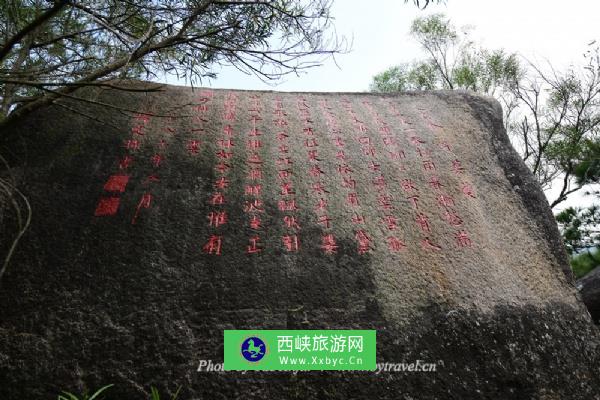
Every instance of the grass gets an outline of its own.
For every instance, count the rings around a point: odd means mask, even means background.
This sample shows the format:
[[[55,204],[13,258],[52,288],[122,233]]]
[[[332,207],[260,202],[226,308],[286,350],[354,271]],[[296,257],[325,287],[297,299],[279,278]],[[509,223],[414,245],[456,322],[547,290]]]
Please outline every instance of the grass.
[[[92,394],[83,393],[85,394],[78,396],[70,392],[64,391],[59,395],[57,400],[99,400],[103,399],[100,396],[111,387],[115,385],[109,384],[99,389]],[[158,389],[152,386],[151,389],[151,395],[150,400],[161,400],[160,391],[159,393]],[[177,390],[170,400],[176,400],[181,390],[181,386],[179,386]]]

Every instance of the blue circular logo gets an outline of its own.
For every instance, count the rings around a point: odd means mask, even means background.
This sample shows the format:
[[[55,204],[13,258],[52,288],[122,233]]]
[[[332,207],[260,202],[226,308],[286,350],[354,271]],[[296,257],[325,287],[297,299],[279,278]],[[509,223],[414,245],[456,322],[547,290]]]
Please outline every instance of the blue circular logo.
[[[244,358],[248,361],[253,362],[257,362],[261,360],[265,356],[266,352],[266,346],[263,340],[257,337],[248,337],[242,342],[241,349],[241,353]]]

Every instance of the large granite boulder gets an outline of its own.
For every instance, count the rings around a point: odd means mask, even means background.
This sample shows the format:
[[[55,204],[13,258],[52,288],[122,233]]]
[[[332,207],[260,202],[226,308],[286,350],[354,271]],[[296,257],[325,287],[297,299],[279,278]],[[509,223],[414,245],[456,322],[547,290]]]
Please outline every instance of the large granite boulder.
[[[107,399],[146,399],[151,385],[171,394],[181,385],[180,399],[594,399],[600,391],[600,334],[577,295],[553,217],[540,188],[512,148],[503,127],[498,103],[463,92],[423,92],[392,95],[336,93],[280,93],[167,87],[160,93],[136,93],[105,89],[81,90],[75,94],[87,100],[84,104],[65,99],[0,132],[0,151],[11,165],[11,173],[34,210],[31,227],[22,238],[0,287],[0,399],[54,399],[61,390],[81,392],[112,383]],[[436,372],[231,372],[197,371],[200,360],[222,361],[223,329],[377,329],[378,363],[423,362],[436,364]],[[3,193],[0,249],[5,255],[16,233],[16,213]]]
[[[600,268],[596,268],[581,278],[576,283],[576,288],[580,291],[582,299],[591,315],[592,318],[596,324],[600,324]]]

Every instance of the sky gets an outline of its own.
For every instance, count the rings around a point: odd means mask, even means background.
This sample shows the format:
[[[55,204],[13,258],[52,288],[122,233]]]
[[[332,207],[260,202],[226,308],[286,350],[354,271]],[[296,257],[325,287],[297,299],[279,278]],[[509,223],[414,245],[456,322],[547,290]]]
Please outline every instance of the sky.
[[[560,67],[581,63],[586,44],[595,39],[600,40],[600,25],[598,19],[600,4],[597,0],[582,0],[575,2],[560,0],[447,0],[445,5],[431,4],[424,10],[420,10],[410,2],[405,4],[403,0],[335,0],[331,12],[335,19],[334,24],[338,35],[347,37],[352,43],[351,52],[336,56],[336,60],[326,60],[323,65],[299,76],[288,76],[275,86],[264,83],[254,76],[248,76],[232,68],[217,70],[218,78],[202,84],[216,88],[256,89],[290,91],[349,91],[358,92],[367,90],[373,76],[393,65],[423,57],[420,48],[408,34],[411,22],[417,17],[441,12],[445,13],[456,26],[469,26],[473,27],[472,36],[486,48],[495,49],[502,48],[509,52],[515,52],[530,60],[542,63],[549,61],[555,66]]]
[[[600,39],[600,25],[597,20],[600,13],[600,0],[581,0],[574,2],[563,0],[446,0],[446,4],[430,4],[424,11],[403,0],[334,0],[331,12],[337,34],[346,37],[352,44],[350,51],[325,61],[322,65],[298,76],[289,75],[282,81],[269,84],[252,75],[243,74],[232,67],[217,69],[218,78],[205,82],[201,85],[216,88],[293,91],[356,92],[367,91],[373,76],[393,65],[423,58],[424,54],[408,33],[413,19],[435,13],[445,13],[455,26],[470,26],[472,38],[487,49],[503,49],[510,53],[516,53],[538,65],[550,63],[558,70],[583,63],[582,55],[591,41]],[[593,198],[572,195],[572,200],[560,207],[591,204]],[[550,190],[546,195],[552,199],[556,190]],[[167,83],[185,84],[168,78]]]

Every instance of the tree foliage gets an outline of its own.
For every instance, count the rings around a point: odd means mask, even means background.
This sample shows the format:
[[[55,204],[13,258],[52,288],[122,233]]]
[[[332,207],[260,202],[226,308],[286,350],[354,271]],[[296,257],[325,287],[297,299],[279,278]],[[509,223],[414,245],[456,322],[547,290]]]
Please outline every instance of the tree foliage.
[[[549,203],[553,207],[565,201],[569,195],[597,181],[598,172],[597,159],[600,152],[598,137],[600,125],[600,52],[598,47],[590,47],[584,56],[585,64],[581,67],[572,67],[563,72],[555,71],[550,65],[548,73],[530,63],[531,74],[517,85],[514,91],[520,106],[519,111],[509,127],[509,131],[517,148],[522,151],[523,158],[544,189],[554,185],[559,185],[559,194]]]
[[[284,75],[319,65],[324,57],[344,49],[344,42],[333,35],[330,12],[331,0],[240,0],[189,0],[185,1],[165,0],[109,0],[87,1],[65,0],[51,2],[38,0],[0,0],[0,35],[4,40],[0,48],[0,76],[1,116],[11,119],[65,96],[70,96],[76,88],[88,85],[111,85],[108,80],[118,78],[155,78],[162,74],[173,74],[193,84],[213,75],[215,64],[232,65],[247,73],[253,73],[266,80],[276,79]]]
[[[389,92],[395,90],[448,89],[466,89],[494,95],[500,88],[508,88],[520,78],[521,67],[515,54],[507,54],[501,50],[492,51],[478,48],[469,37],[469,28],[464,28],[460,31],[450,23],[443,14],[434,14],[429,16],[417,18],[411,26],[410,34],[421,46],[427,56],[426,60],[415,61],[395,66],[375,76],[371,87],[373,91]]]
[[[393,66],[374,77],[371,86],[372,91],[389,92],[405,90],[454,89],[470,90],[495,97],[503,105],[505,126],[514,145],[543,188],[548,189],[553,185],[560,185],[557,197],[551,200],[552,208],[563,202],[570,195],[594,181],[594,177],[600,176],[600,149],[595,147],[600,119],[600,64],[598,47],[590,47],[585,56],[586,64],[581,69],[573,67],[564,72],[555,71],[550,65],[548,73],[537,66],[503,50],[491,50],[479,47],[470,37],[470,28],[457,29],[443,14],[434,14],[429,16],[417,18],[411,26],[410,34],[420,45],[426,55],[425,59]]]

